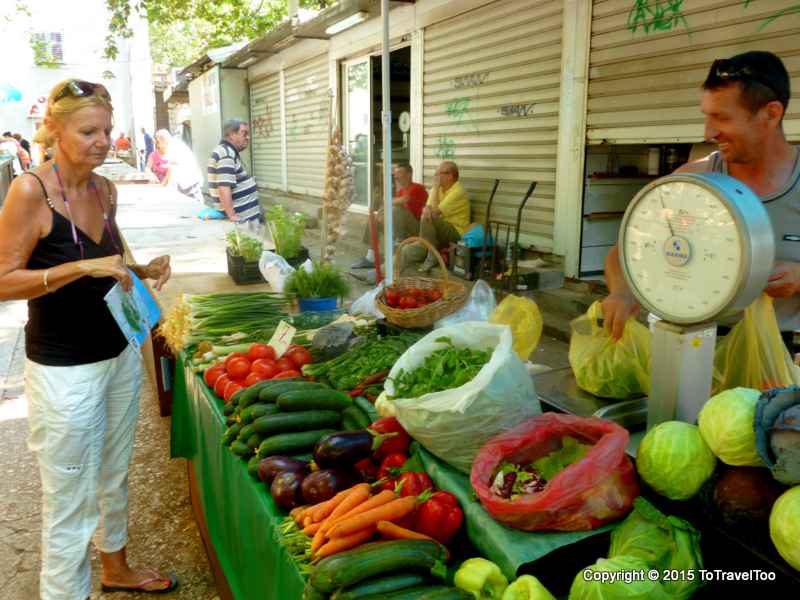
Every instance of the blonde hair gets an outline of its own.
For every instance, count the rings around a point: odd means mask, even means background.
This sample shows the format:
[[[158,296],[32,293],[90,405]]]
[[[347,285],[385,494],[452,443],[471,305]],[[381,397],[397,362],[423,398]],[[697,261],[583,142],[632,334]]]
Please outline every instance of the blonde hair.
[[[58,97],[67,85],[76,79],[67,79],[60,82],[53,87],[48,97],[44,123],[37,131],[33,138],[33,142],[41,145],[45,148],[52,148],[55,141],[53,137],[54,132],[47,125],[47,118],[57,122],[62,122],[65,118],[79,110],[87,107],[98,106],[105,108],[113,114],[113,107],[109,98],[104,95],[104,88],[97,88],[91,95],[79,97],[67,94],[57,101],[53,100]]]

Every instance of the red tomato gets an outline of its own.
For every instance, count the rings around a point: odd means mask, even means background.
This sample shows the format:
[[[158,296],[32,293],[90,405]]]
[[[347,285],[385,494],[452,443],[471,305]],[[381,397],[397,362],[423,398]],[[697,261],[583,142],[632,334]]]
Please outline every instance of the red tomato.
[[[431,302],[434,302],[439,300],[443,297],[440,291],[436,289],[433,289],[429,291],[428,296]]]
[[[236,352],[232,353],[225,359],[224,364],[227,370],[228,363],[232,360],[236,358],[247,358],[247,355],[243,353],[239,352]]]
[[[220,376],[225,374],[226,372],[224,365],[219,364],[211,367],[206,370],[204,374],[204,379],[209,388],[213,388],[217,378]]]
[[[290,370],[295,370],[296,366],[288,357],[283,357],[277,361],[276,360],[275,366],[279,373]]]
[[[310,352],[304,347],[299,346],[289,350],[286,354],[286,356],[298,369],[302,369],[304,365],[312,363],[312,358]]]
[[[224,393],[225,387],[231,380],[227,375],[221,375],[216,381],[214,386],[214,390],[215,394],[219,397],[223,397]]]
[[[424,298],[426,294],[425,290],[416,287],[412,287],[406,291],[406,295],[415,298],[415,299]]]
[[[417,308],[418,304],[417,300],[413,297],[409,296],[402,296],[399,301],[399,309],[408,309]]]
[[[245,379],[251,370],[251,362],[247,358],[241,357],[237,357],[226,362],[226,367],[227,373],[231,379]]]
[[[243,386],[233,381],[231,381],[226,385],[223,396],[225,403],[229,402],[232,396],[239,390],[243,389]]]
[[[259,359],[268,359],[275,360],[277,357],[274,348],[266,344],[254,343],[250,348],[247,356],[251,361],[255,361]]]
[[[263,376],[256,372],[252,372],[245,378],[243,386],[249,387],[260,381],[266,380]]]
[[[282,372],[274,376],[273,379],[279,379],[290,378],[301,377],[301,372],[295,369],[291,369]]]
[[[276,366],[275,361],[268,359],[259,359],[252,363],[251,372],[257,374],[264,379],[270,379],[276,375],[279,371]]]
[[[388,288],[385,292],[385,296],[387,304],[391,307],[396,307],[398,304],[400,296],[398,292],[392,288]]]

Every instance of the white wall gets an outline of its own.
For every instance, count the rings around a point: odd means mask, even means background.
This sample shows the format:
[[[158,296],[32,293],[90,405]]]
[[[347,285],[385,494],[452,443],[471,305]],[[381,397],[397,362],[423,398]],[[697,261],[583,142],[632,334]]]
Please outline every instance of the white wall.
[[[134,17],[131,23],[136,34],[133,39],[119,41],[119,57],[112,63],[102,58],[107,32],[108,16],[104,0],[73,0],[65,3],[52,0],[28,0],[26,4],[32,13],[31,17],[20,15],[9,24],[0,21],[0,56],[4,57],[0,71],[0,132],[8,130],[21,133],[29,139],[35,131],[34,119],[27,118],[29,108],[41,97],[46,97],[53,85],[66,78],[76,78],[103,83],[109,90],[115,110],[115,122],[117,129],[132,135],[134,127],[144,126],[152,131],[153,115],[152,85],[150,81],[150,56],[146,22]],[[64,64],[57,68],[37,67],[34,62],[34,55],[29,42],[29,31],[49,32],[58,31],[63,32]],[[104,70],[115,74],[113,79],[104,79]],[[8,100],[8,90],[12,90],[12,100]]]
[[[192,142],[192,151],[205,177],[208,160],[213,149],[221,139],[221,119],[219,67],[215,66],[189,82],[189,93],[191,112]]]

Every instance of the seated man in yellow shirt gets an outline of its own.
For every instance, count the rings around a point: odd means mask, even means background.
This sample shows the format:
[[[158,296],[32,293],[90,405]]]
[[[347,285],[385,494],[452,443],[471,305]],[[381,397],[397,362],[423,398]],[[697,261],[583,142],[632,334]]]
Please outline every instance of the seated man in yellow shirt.
[[[427,203],[422,213],[420,224],[420,237],[431,243],[434,248],[439,249],[453,242],[457,242],[469,227],[471,218],[469,196],[459,180],[458,166],[453,161],[443,161],[437,169]],[[436,264],[436,258],[421,244],[415,244],[404,249],[403,261],[406,265],[412,262],[424,261],[417,271],[427,274]]]

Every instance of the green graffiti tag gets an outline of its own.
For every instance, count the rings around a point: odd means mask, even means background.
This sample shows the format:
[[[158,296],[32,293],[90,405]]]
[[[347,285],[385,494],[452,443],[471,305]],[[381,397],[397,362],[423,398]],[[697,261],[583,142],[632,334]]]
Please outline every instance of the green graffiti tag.
[[[640,28],[645,34],[671,31],[682,25],[688,30],[688,23],[682,12],[684,0],[636,0],[628,15],[627,22],[628,29],[635,34]]]
[[[452,160],[455,156],[455,141],[451,138],[444,136],[439,136],[435,151],[435,156],[442,160]]]
[[[446,109],[447,114],[450,120],[460,125],[464,122],[465,117],[468,115],[471,99],[467,97],[461,97],[463,98],[458,98],[448,103]]]

